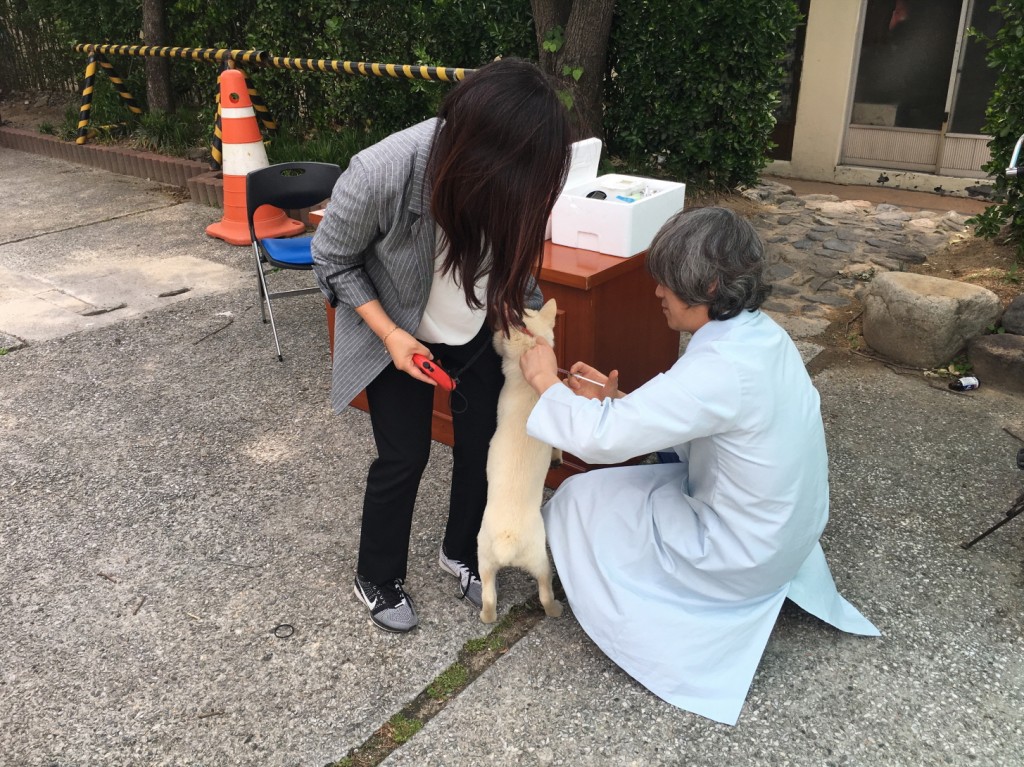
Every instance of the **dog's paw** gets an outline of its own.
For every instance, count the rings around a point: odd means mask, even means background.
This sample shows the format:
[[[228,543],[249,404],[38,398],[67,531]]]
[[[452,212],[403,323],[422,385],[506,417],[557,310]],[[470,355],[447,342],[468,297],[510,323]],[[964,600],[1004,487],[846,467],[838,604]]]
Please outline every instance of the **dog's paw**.
[[[550,463],[550,467],[555,468],[559,466],[563,463],[563,458],[561,449],[557,448],[552,448],[552,453]]]
[[[559,618],[563,613],[563,606],[559,600],[552,600],[551,604],[545,607],[545,612],[548,617]]]
[[[484,608],[480,613],[480,621],[486,624],[493,624],[496,620],[496,610]]]

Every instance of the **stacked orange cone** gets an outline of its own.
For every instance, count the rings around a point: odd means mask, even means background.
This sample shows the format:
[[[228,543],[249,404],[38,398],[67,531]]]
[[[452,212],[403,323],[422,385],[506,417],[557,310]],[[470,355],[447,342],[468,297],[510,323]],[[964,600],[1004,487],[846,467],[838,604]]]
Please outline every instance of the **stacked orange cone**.
[[[247,221],[246,198],[246,173],[270,166],[243,73],[234,69],[226,69],[220,76],[220,107],[222,127],[223,173],[224,206],[222,220],[207,227],[206,233],[234,245],[251,245]],[[287,217],[283,211],[272,206],[263,206],[254,215],[254,225],[259,238],[291,236],[306,231],[303,223]]]

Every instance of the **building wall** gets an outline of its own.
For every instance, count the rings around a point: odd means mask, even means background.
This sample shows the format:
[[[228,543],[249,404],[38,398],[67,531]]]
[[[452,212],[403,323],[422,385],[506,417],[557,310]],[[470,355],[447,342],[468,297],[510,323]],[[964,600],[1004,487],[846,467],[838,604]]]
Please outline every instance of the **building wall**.
[[[771,162],[765,172],[776,176],[844,184],[885,184],[891,187],[932,191],[938,187],[951,194],[966,194],[966,188],[979,184],[978,178],[958,178],[918,172],[839,165],[849,121],[865,7],[863,0],[812,0],[808,11],[806,37],[791,160]]]
[[[862,3],[849,0],[812,0],[808,13],[806,37],[790,169],[790,175],[810,180],[832,181],[842,148],[849,113],[861,27]]]

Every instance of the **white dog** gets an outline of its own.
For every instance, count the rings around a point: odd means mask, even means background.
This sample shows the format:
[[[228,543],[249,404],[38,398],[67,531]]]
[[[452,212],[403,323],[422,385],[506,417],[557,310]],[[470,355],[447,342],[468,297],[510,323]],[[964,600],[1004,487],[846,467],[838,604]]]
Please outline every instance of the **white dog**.
[[[539,396],[522,376],[519,364],[520,356],[535,344],[535,337],[542,337],[552,345],[557,306],[552,298],[538,311],[526,310],[524,323],[534,337],[514,328],[507,339],[500,331],[494,335],[494,346],[501,357],[505,381],[498,400],[497,427],[490,444],[487,464],[488,498],[478,539],[479,570],[482,586],[481,622],[491,623],[496,620],[496,575],[501,567],[514,566],[524,569],[537,579],[540,600],[548,617],[559,617],[563,606],[554,598],[552,588],[552,570],[546,550],[546,537],[540,510],[542,502],[544,481],[554,454],[560,461],[560,452],[526,434],[526,421]]]

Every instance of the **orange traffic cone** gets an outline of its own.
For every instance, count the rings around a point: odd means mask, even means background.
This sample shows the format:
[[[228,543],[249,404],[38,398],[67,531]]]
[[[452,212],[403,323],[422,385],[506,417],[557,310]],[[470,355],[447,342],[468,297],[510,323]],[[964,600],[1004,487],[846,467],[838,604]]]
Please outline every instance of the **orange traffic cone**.
[[[222,127],[223,177],[224,206],[222,220],[207,227],[205,233],[234,245],[251,245],[247,221],[246,198],[246,173],[270,166],[243,74],[236,69],[226,69],[220,76],[220,107]],[[306,226],[301,222],[288,218],[281,209],[271,206],[263,206],[255,213],[254,223],[258,237],[286,237],[303,232]]]

